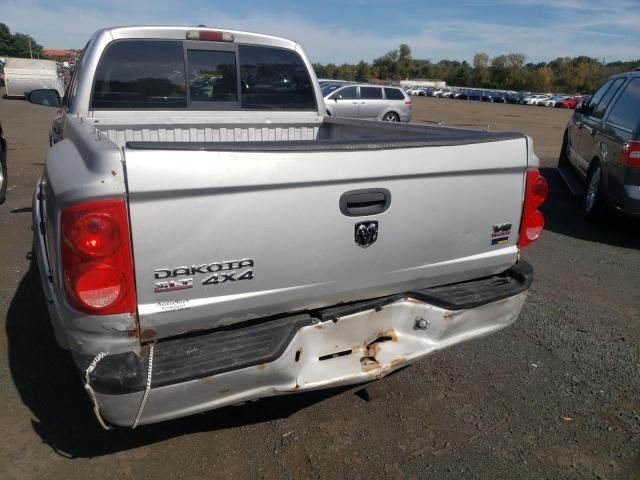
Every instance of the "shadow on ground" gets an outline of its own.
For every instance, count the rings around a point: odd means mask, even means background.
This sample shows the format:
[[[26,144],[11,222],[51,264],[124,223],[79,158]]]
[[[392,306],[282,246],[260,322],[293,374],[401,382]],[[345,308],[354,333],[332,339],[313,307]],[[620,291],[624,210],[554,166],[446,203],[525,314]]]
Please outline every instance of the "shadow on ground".
[[[1,96],[1,98],[4,100],[19,101],[25,101],[27,100],[26,97],[20,96],[9,96],[5,93],[4,92]]]
[[[154,443],[193,432],[211,431],[264,422],[287,417],[299,410],[354,387],[349,387],[319,392],[304,393],[251,402],[241,406],[229,407],[177,420],[141,427],[133,431],[121,428],[106,432],[100,428],[94,416],[89,400],[70,355],[57,346],[49,321],[45,301],[42,294],[37,266],[34,261],[21,281],[9,308],[6,321],[11,375],[23,402],[33,413],[32,425],[35,432],[59,454],[70,458],[83,457],[95,457]]]
[[[614,211],[607,212],[606,217],[602,222],[595,224],[587,222],[583,217],[581,209],[581,199],[574,197],[555,168],[541,168],[541,173],[547,180],[549,184],[549,194],[541,209],[545,218],[545,229],[557,233],[583,240],[626,248],[640,249],[640,221],[632,219]]]

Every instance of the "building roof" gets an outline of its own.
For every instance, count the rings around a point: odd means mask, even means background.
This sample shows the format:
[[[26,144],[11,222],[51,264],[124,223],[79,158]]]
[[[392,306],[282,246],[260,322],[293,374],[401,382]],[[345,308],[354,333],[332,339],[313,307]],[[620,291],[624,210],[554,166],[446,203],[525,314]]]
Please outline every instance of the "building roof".
[[[43,54],[47,56],[56,57],[64,57],[71,56],[75,57],[77,55],[75,51],[73,50],[65,50],[55,49],[43,48]]]

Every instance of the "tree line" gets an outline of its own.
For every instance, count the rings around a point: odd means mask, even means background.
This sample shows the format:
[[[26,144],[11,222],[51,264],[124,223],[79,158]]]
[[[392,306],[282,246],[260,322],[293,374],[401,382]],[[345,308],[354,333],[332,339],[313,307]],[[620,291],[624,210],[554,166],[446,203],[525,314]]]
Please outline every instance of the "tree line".
[[[434,79],[443,80],[452,86],[514,90],[541,91],[539,92],[593,93],[609,76],[622,72],[632,70],[640,65],[640,60],[625,62],[618,61],[609,63],[585,56],[573,57],[559,57],[549,62],[526,63],[526,56],[518,52],[492,57],[485,53],[478,53],[474,55],[472,63],[466,61],[444,60],[434,63],[429,60],[413,59],[409,45],[401,44],[398,49],[394,49],[377,58],[370,64],[364,61],[354,64],[313,64],[318,78],[338,79],[362,82],[376,80],[395,82],[400,80],[417,79]]]
[[[4,23],[0,23],[0,56],[16,57],[23,58],[41,58],[43,47],[36,42],[30,35],[19,33],[12,34],[9,28]]]

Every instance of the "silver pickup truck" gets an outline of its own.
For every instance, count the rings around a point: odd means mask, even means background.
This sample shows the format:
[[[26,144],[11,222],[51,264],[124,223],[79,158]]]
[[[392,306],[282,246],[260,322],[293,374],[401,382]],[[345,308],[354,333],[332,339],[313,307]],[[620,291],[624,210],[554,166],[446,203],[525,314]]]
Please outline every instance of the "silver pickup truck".
[[[30,102],[58,107],[44,172],[35,191],[33,214],[37,258],[57,342],[72,353],[101,424],[134,427],[259,398],[374,380],[443,348],[495,332],[516,321],[532,279],[532,267],[520,259],[520,250],[540,236],[544,221],[538,209],[548,191],[529,138],[523,135],[328,117],[312,66],[297,43],[281,38],[237,31],[176,27],[127,27],[99,30],[85,46],[62,101],[55,90],[37,90],[30,93]]]

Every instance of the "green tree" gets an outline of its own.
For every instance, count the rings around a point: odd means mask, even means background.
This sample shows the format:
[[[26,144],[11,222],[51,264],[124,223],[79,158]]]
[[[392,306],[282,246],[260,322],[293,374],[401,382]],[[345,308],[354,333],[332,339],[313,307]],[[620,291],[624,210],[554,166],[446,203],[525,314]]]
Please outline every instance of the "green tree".
[[[536,70],[534,80],[534,90],[542,92],[548,92],[553,90],[552,77],[552,72],[550,68],[546,65]]]
[[[490,84],[493,88],[504,89],[522,89],[525,83],[525,77],[523,74],[523,69],[525,57],[523,54],[515,53],[511,53],[507,55],[501,55],[493,58],[491,62],[490,75]]]
[[[18,33],[12,35],[8,27],[4,24],[0,23],[0,54],[15,57],[22,57],[27,58],[31,57],[38,58],[42,55],[42,46],[40,45],[29,35]]]
[[[472,63],[444,59],[435,64],[427,59],[413,59],[409,45],[401,44],[398,49],[390,51],[374,60],[372,64],[362,61],[355,65],[343,64],[338,67],[334,64],[313,64],[319,78],[336,78],[360,81],[364,82],[371,78],[389,81],[405,78],[412,79],[432,79],[445,80],[449,85],[475,87],[491,87],[503,89],[564,92],[569,93],[592,93],[608,78],[614,74],[634,69],[640,65],[640,60],[625,62],[620,61],[607,63],[586,56],[557,58],[548,63],[525,63],[525,56],[520,53],[511,53],[490,58],[486,53],[479,53],[475,55]],[[5,25],[0,24],[0,45],[7,44],[9,36],[13,39]]]
[[[359,82],[366,82],[368,81],[371,70],[367,62],[361,61],[357,65],[355,69],[355,80]]]
[[[315,63],[311,65],[313,66],[313,67],[317,77],[320,78],[325,78],[327,77],[326,72],[326,67],[323,65],[319,63]]]
[[[398,69],[399,51],[397,50],[391,50],[381,57],[377,58],[373,61],[373,69],[376,73],[376,77],[381,80],[394,79],[398,79]]]
[[[0,54],[4,55],[8,55],[11,48],[12,42],[12,36],[10,31],[8,27],[4,23],[0,23]]]
[[[473,62],[473,81],[474,85],[480,87],[484,87],[488,86],[490,80],[489,65],[489,56],[485,53],[478,53],[474,55]]]
[[[355,74],[353,66],[345,63],[338,67],[335,78],[343,80],[347,80],[350,81],[354,80]]]
[[[325,74],[327,79],[336,79],[337,72],[337,68],[335,64],[330,63],[325,66]]]
[[[411,54],[411,50],[409,46],[405,44],[401,44],[398,50],[397,71],[400,78],[404,79],[408,79],[413,66],[413,60]]]

